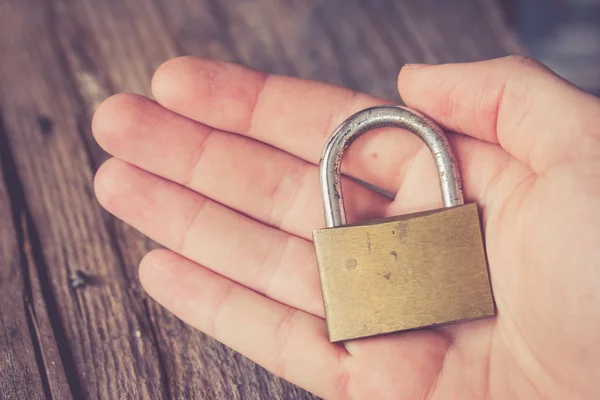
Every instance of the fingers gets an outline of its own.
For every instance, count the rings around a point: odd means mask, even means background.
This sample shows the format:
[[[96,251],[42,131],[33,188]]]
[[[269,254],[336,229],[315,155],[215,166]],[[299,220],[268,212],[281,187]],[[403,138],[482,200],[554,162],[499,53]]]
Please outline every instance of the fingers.
[[[268,76],[239,66],[189,57],[171,60],[159,68],[153,79],[153,93],[159,103],[176,112],[215,128],[248,136],[286,151],[315,164],[319,161],[325,141],[338,124],[355,112],[367,107],[387,103],[383,100],[329,85],[273,75]],[[398,129],[381,129],[370,133],[352,144],[344,158],[342,168],[344,172],[389,191],[396,192],[401,185],[410,160],[425,147],[414,134]],[[491,146],[472,149],[485,153],[484,159],[492,163],[501,163],[502,157]],[[456,153],[462,153],[465,148],[470,149],[477,144],[462,141],[457,143]],[[436,177],[431,160],[429,172],[429,182],[436,183]],[[479,167],[486,171],[487,164]],[[462,154],[463,160],[470,155]],[[430,159],[432,155],[423,153]]]
[[[597,157],[600,153],[600,134],[597,127],[600,122],[600,101],[590,95],[585,94],[534,61],[518,57],[509,57],[476,63],[402,68],[398,83],[401,96],[408,106],[426,113],[449,129],[491,142],[501,144],[504,149],[539,173],[558,163],[593,156]]]
[[[312,230],[323,225],[323,210],[319,187],[318,170],[316,166],[289,154],[245,137],[218,131],[178,115],[143,97],[132,95],[117,95],[104,102],[94,115],[93,130],[96,140],[109,153],[150,172],[186,186],[218,202],[268,224],[305,238],[311,238]],[[349,219],[355,221],[380,217],[389,202],[386,198],[350,180],[343,180]]]
[[[369,398],[388,398],[396,394],[405,398],[422,398],[440,371],[448,344],[444,338],[432,331],[408,332],[346,343],[357,355],[349,355],[342,346],[329,343],[324,320],[268,299],[168,250],[150,252],[142,261],[140,267],[140,279],[149,295],[185,322],[219,341],[281,377],[325,399]],[[391,371],[399,372],[400,380],[382,379]]]
[[[281,302],[320,316],[324,315],[320,286],[312,243],[308,241],[261,224],[170,181],[157,177],[117,159],[111,159],[102,166],[96,175],[95,186],[97,197],[104,208],[154,240],[192,260],[202,264],[216,272]]]
[[[140,265],[140,278],[147,292],[155,299],[185,322],[207,334],[281,377],[324,398],[342,398],[347,379],[342,363],[347,354],[342,347],[329,343],[324,320],[268,299],[248,289],[210,271],[168,250],[158,250],[147,255]]]

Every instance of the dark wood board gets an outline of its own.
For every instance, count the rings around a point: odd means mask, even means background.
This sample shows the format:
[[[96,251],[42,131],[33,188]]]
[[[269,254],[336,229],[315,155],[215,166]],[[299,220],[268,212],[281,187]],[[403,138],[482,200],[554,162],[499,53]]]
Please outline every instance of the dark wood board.
[[[277,378],[240,355],[187,326],[147,297],[136,278],[138,261],[154,244],[132,229],[108,216],[94,200],[92,178],[106,156],[93,142],[89,125],[94,109],[106,97],[117,92],[133,92],[148,95],[152,73],[163,61],[178,55],[195,55],[231,61],[267,71],[339,84],[397,101],[396,76],[402,64],[409,62],[447,62],[479,60],[521,51],[505,21],[501,8],[492,0],[421,1],[353,0],[136,0],[121,1],[73,0],[0,0],[0,263],[0,399],[307,399],[313,396]]]

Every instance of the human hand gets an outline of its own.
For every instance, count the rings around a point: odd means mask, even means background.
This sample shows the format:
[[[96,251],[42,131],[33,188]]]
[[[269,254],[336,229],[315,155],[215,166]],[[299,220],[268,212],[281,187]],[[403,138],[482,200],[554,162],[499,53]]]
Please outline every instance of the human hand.
[[[107,210],[168,248],[151,252],[141,261],[140,280],[150,295],[184,321],[210,335],[278,375],[324,398],[339,399],[591,398],[600,394],[600,206],[600,100],[581,92],[531,60],[511,57],[478,63],[403,68],[399,76],[399,90],[406,105],[428,115],[453,133],[447,134],[459,163],[466,199],[481,205],[490,271],[498,313],[495,318],[333,344],[328,341],[320,286],[311,234],[324,223],[316,167],[326,139],[338,124],[355,112],[385,101],[337,87],[284,77],[269,76],[237,66],[194,58],[177,58],[166,63],[157,72],[151,85],[157,102],[125,93],[108,99],[97,109],[92,128],[98,143],[114,157],[99,169],[95,184],[98,200]],[[393,202],[348,178],[343,181],[349,222],[442,206],[433,158],[416,135],[397,129],[382,129],[363,136],[349,148],[341,168],[345,173],[397,194]]]

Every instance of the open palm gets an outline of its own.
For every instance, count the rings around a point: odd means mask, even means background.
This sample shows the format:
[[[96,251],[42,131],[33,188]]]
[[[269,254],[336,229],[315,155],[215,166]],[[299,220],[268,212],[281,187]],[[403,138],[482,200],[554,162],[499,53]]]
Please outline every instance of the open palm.
[[[449,138],[458,159],[467,201],[476,201],[482,208],[491,278],[498,310],[496,318],[334,344],[328,341],[318,274],[311,233],[324,226],[317,167],[324,142],[338,124],[356,111],[385,102],[379,99],[323,84],[264,74],[233,65],[193,58],[177,58],[161,66],[152,82],[156,102],[136,95],[115,95],[98,108],[92,128],[99,144],[115,157],[104,164],[96,178],[97,199],[109,211],[168,248],[151,252],[141,262],[140,277],[149,294],[187,323],[212,336],[284,378],[327,399],[591,398],[600,392],[600,187],[600,101],[579,91],[533,61],[512,57],[484,62],[456,65],[405,67],[399,75],[399,88],[406,105],[427,114],[451,132]],[[397,129],[382,129],[363,136],[351,146],[344,159],[342,172],[396,194],[393,201],[346,177],[343,183],[349,222],[439,207],[441,200],[433,158],[416,135]]]

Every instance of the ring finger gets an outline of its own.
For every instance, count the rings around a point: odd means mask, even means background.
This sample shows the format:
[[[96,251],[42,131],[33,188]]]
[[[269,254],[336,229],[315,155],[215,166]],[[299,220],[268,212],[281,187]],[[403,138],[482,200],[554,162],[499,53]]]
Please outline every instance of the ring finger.
[[[99,201],[108,211],[164,246],[230,279],[278,301],[321,317],[324,315],[322,299],[313,248],[311,242],[252,220],[178,184],[156,176],[113,157],[102,166],[96,176],[95,189]]]

